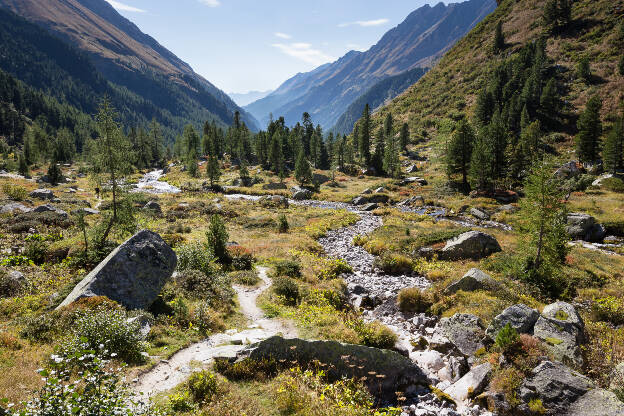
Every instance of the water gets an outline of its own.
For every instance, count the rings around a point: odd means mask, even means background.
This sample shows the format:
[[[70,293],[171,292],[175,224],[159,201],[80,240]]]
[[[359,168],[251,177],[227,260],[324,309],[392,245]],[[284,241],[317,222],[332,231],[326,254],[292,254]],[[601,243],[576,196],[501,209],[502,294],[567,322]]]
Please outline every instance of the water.
[[[152,194],[176,194],[181,192],[181,190],[174,186],[160,180],[161,177],[164,176],[164,172],[162,169],[153,171],[146,173],[137,184],[133,192],[142,192]]]

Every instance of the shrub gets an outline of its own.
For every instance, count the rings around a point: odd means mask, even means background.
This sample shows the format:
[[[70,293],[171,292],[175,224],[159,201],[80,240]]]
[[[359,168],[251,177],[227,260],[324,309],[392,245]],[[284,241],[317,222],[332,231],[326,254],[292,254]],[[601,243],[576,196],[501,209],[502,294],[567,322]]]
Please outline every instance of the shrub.
[[[13,297],[19,295],[24,289],[19,281],[10,278],[8,273],[4,269],[0,269],[0,297]]]
[[[25,200],[28,194],[26,189],[18,185],[12,184],[7,182],[2,185],[2,189],[9,199],[16,201],[21,201]]]
[[[281,214],[278,218],[278,232],[281,233],[286,233],[288,232],[290,227],[289,226],[288,220],[285,214]]]
[[[388,349],[393,348],[397,341],[397,337],[395,333],[386,326],[376,321],[367,323],[360,319],[357,319],[349,324],[355,330],[359,337],[362,344],[371,347],[383,349]]]
[[[429,296],[428,296],[419,288],[413,287],[415,288],[407,288],[400,291],[397,299],[397,303],[401,311],[405,313],[425,313],[433,304]]]
[[[210,308],[210,305],[206,302],[202,302],[194,311],[192,317],[193,324],[204,334],[215,331],[225,330],[225,325],[221,317],[217,312]]]
[[[12,267],[26,265],[32,265],[33,263],[28,257],[21,255],[12,255],[0,261],[0,266],[5,266]]]
[[[229,306],[233,298],[234,294],[229,277],[220,273],[216,273],[212,275],[207,275],[197,270],[186,270],[180,274],[176,282],[179,288],[181,288],[184,295],[192,299],[202,299],[207,301],[211,306],[216,308]]]
[[[228,250],[231,261],[232,268],[235,270],[250,270],[253,265],[253,258],[252,254],[248,250],[243,247],[239,246],[231,246]]]
[[[330,280],[337,279],[341,274],[346,273],[351,273],[353,270],[351,266],[343,259],[334,259],[326,261],[327,266],[322,269],[318,274],[319,279],[324,280]]]
[[[279,370],[277,362],[273,359],[263,359],[259,361],[248,358],[231,364],[227,359],[215,359],[214,370],[226,377],[228,380],[235,381],[265,380],[276,376]]]
[[[35,342],[40,342],[47,343],[52,341],[59,333],[60,328],[58,315],[55,313],[45,313],[38,316],[26,318],[24,325],[19,334],[23,338]]]
[[[198,403],[209,403],[217,393],[218,387],[216,378],[214,374],[208,371],[194,372],[186,383],[193,402]]]
[[[624,324],[624,302],[619,298],[609,296],[607,297],[598,299],[593,303],[592,308],[593,313],[596,319],[599,321],[609,322],[615,325],[619,325]]]
[[[287,276],[293,278],[297,278],[301,277],[301,265],[298,261],[294,260],[280,260],[275,263],[274,268],[274,272],[275,276]]]
[[[231,279],[235,282],[242,285],[249,286],[253,286],[257,285],[260,281],[260,279],[255,270],[246,270],[242,271],[237,271],[230,274]]]
[[[621,178],[612,177],[610,178],[603,179],[601,183],[603,188],[611,192],[624,193],[624,182]]]
[[[495,342],[498,347],[504,352],[508,350],[513,346],[519,341],[519,337],[516,329],[512,327],[510,323],[508,323],[497,334]]]
[[[386,273],[388,274],[395,275],[410,273],[414,270],[414,265],[413,261],[409,258],[403,255],[395,253],[387,253],[379,257],[375,261],[375,265]]]
[[[7,332],[2,331],[1,333],[0,331],[0,347],[10,350],[16,351],[17,350],[21,349],[22,346],[17,338],[11,334]]]
[[[45,261],[47,250],[47,244],[42,241],[33,240],[35,241],[30,241],[25,245],[24,255],[34,262],[35,264],[40,265],[44,263]]]
[[[206,234],[207,244],[216,258],[223,264],[229,264],[230,260],[229,253],[227,249],[227,245],[229,237],[226,227],[222,219],[219,215],[213,215],[211,218],[209,228]]]
[[[176,393],[168,397],[168,406],[171,411],[176,412],[186,412],[194,410],[195,406],[191,403],[190,394],[188,391],[184,391]]]
[[[273,291],[278,295],[284,298],[287,303],[293,305],[297,304],[297,303],[300,298],[300,292],[299,287],[295,281],[290,278],[286,277],[278,276],[273,281]]]
[[[82,350],[91,350],[95,351],[104,350],[116,354],[122,360],[129,363],[138,363],[143,362],[144,358],[141,353],[144,345],[141,338],[138,322],[129,323],[124,312],[119,310],[108,310],[101,307],[94,311],[78,311],[76,320],[73,324],[73,336],[62,345],[59,352],[63,356],[68,357]]]
[[[207,247],[199,243],[193,243],[179,247],[176,251],[178,258],[178,263],[177,267],[178,271],[193,270],[197,270],[209,275],[215,274],[216,266],[214,263],[215,258]]]

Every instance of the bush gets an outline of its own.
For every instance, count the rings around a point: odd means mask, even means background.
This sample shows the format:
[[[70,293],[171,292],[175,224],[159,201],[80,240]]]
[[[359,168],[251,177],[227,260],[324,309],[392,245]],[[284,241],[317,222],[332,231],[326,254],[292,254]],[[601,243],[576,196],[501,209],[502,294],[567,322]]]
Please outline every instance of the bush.
[[[360,319],[357,319],[349,324],[356,332],[358,335],[362,344],[371,347],[383,349],[388,349],[393,348],[397,341],[397,337],[395,333],[386,326],[376,321],[367,323]]]
[[[609,322],[615,325],[619,325],[624,324],[624,302],[619,298],[609,296],[604,298],[598,299],[592,304],[592,309],[595,319],[599,321]]]
[[[38,241],[30,241],[25,245],[24,255],[34,262],[35,264],[40,265],[44,263],[45,261],[47,250],[47,244],[42,241]]]
[[[187,412],[193,410],[195,408],[191,402],[190,397],[190,393],[187,391],[182,391],[169,396],[168,400],[169,400],[168,406],[171,411],[176,412]]]
[[[18,185],[12,184],[7,182],[2,185],[2,189],[9,199],[16,201],[21,201],[25,200],[28,194],[26,189]]]
[[[235,270],[251,270],[253,263],[253,256],[248,250],[243,247],[239,246],[231,246],[228,250],[231,261],[232,268]]]
[[[263,359],[258,361],[247,358],[231,364],[227,359],[216,359],[214,365],[214,370],[224,376],[229,380],[234,381],[246,381],[257,380],[262,381],[276,376],[279,370],[278,363],[273,359]]]
[[[285,276],[293,278],[297,278],[301,277],[301,265],[298,261],[294,260],[280,260],[275,263],[274,268],[274,272],[275,276]]]
[[[210,308],[210,306],[207,302],[203,302],[194,310],[192,318],[193,323],[202,333],[206,334],[215,331],[220,331],[225,329],[225,325],[221,317],[217,312]]]
[[[433,303],[430,298],[419,288],[413,287],[415,288],[407,288],[400,291],[398,295],[397,302],[400,310],[405,313],[424,313],[431,307]]]
[[[23,338],[34,342],[47,343],[52,342],[53,340],[61,331],[58,314],[54,312],[50,313],[45,313],[38,316],[26,318],[24,325],[19,334]]]
[[[207,244],[216,258],[223,264],[229,264],[230,260],[229,253],[227,249],[227,245],[229,237],[226,227],[222,219],[219,215],[213,215],[211,218],[209,228],[206,234]]]
[[[76,320],[73,325],[73,336],[60,349],[60,354],[66,357],[70,356],[81,350],[91,350],[95,351],[106,350],[110,353],[114,353],[122,360],[129,363],[140,363],[145,360],[141,353],[144,346],[140,333],[140,328],[138,322],[128,323],[125,312],[118,310],[108,310],[101,307],[94,311],[78,311]]]
[[[180,246],[176,251],[178,258],[178,263],[177,267],[178,271],[195,270],[201,271],[207,275],[213,275],[216,270],[216,265],[214,264],[215,258],[207,247],[199,243],[194,243]]]
[[[197,270],[186,270],[180,274],[176,282],[177,286],[181,289],[184,295],[192,299],[199,299],[206,300],[211,306],[216,308],[229,306],[235,293],[231,286],[231,282],[229,277],[219,273],[211,275],[207,275]]]
[[[18,295],[25,290],[20,282],[10,278],[8,273],[4,269],[0,269],[0,297],[13,297]]]
[[[198,403],[209,403],[217,393],[218,388],[216,376],[212,373],[208,371],[194,372],[186,383],[193,402]]]
[[[253,286],[257,285],[260,281],[260,279],[255,270],[247,270],[243,271],[237,271],[230,274],[231,279],[235,282],[242,285],[249,286]]]
[[[278,232],[281,233],[287,233],[289,230],[289,224],[287,218],[285,214],[281,214],[278,219]]]
[[[495,342],[498,348],[500,348],[503,352],[508,351],[512,347],[519,341],[519,337],[516,329],[512,327],[510,323],[508,323],[497,334]]]
[[[612,177],[610,178],[603,179],[601,183],[603,188],[611,192],[624,193],[624,182],[621,178]]]
[[[398,275],[411,273],[414,269],[414,265],[413,261],[409,258],[403,255],[395,253],[387,253],[379,257],[375,261],[375,266],[379,268],[388,274],[393,275]]]
[[[333,259],[327,261],[327,266],[321,270],[318,274],[318,278],[322,280],[333,280],[338,278],[341,274],[346,273],[351,273],[353,270],[351,266],[343,259]]]
[[[273,281],[273,291],[278,295],[284,298],[287,304],[293,305],[297,304],[297,303],[300,298],[300,292],[299,287],[295,281],[290,278],[286,277],[278,276]]]

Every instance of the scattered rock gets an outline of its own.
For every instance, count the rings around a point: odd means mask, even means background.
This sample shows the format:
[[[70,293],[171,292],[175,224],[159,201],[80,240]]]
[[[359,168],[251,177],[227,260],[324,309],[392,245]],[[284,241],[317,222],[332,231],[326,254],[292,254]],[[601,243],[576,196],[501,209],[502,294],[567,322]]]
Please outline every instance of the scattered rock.
[[[564,416],[585,416],[589,415],[596,416],[620,416],[624,415],[624,405],[613,392],[600,389],[593,389],[583,395],[570,406]]]
[[[366,204],[370,202],[368,198],[369,197],[362,196],[358,196],[352,200],[352,204],[357,206]]]
[[[407,199],[397,204],[397,206],[408,207],[416,205],[423,206],[425,203],[424,197],[420,196],[415,196]]]
[[[518,208],[515,206],[511,204],[507,204],[502,206],[499,208],[499,211],[513,213],[518,211]]]
[[[593,181],[592,186],[601,187],[604,180],[607,179],[613,178],[615,176],[612,174],[603,174],[595,180]]]
[[[593,387],[593,383],[586,377],[572,370],[563,364],[558,362],[544,361],[532,370],[530,375],[525,380],[520,389],[520,397],[525,403],[529,403],[532,399],[540,399],[547,410],[547,414],[552,415],[558,415],[565,414],[566,409],[575,401],[586,393]]]
[[[156,299],[165,283],[170,279],[175,269],[177,262],[176,254],[162,239],[158,234],[148,230],[142,230],[117,248],[79,283],[65,300],[61,304],[59,308],[66,306],[80,298],[96,296],[105,296],[119,303],[129,309],[147,309]]]
[[[10,271],[0,283],[2,291],[2,295],[9,297],[15,296],[21,293],[28,284],[26,277],[19,271]]]
[[[81,213],[86,216],[93,215],[99,215],[100,213],[100,211],[96,209],[90,208],[80,208],[71,212],[74,214],[79,214]]]
[[[145,314],[140,314],[140,315],[127,319],[127,323],[136,323],[139,327],[139,331],[143,339],[146,339],[149,334],[153,322],[151,317]]]
[[[18,211],[22,213],[26,213],[31,211],[31,209],[20,203],[14,202],[3,205],[0,209],[0,214],[7,214],[12,213],[16,211]]]
[[[377,193],[375,194],[370,196],[368,199],[370,203],[386,203],[389,201],[389,197],[387,194],[383,194]]]
[[[143,209],[152,211],[156,213],[162,213],[162,209],[159,203],[155,201],[149,201],[143,208]]]
[[[400,183],[401,186],[403,186],[411,184],[416,184],[421,186],[425,186],[429,183],[424,179],[419,177],[410,177],[403,179]]]
[[[30,197],[43,200],[51,200],[56,197],[55,196],[53,192],[53,191],[46,189],[39,189],[32,191],[29,195]]]
[[[499,283],[490,276],[479,269],[473,268],[466,273],[461,279],[447,287],[445,293],[449,295],[461,290],[469,292],[480,290],[494,290],[500,287]]]
[[[419,170],[418,169],[417,165],[413,164],[406,168],[406,173],[415,173]]]
[[[589,242],[602,242],[606,235],[606,229],[601,224],[597,224],[594,217],[587,214],[579,213],[569,213],[567,219],[567,225],[566,229],[571,238],[577,240],[581,240]]]
[[[571,161],[566,163],[556,170],[555,175],[558,178],[563,179],[567,179],[572,178],[578,176],[581,172],[577,165],[577,161]]]
[[[449,318],[442,318],[435,327],[434,334],[449,340],[452,345],[463,355],[467,357],[473,356],[479,349],[484,348],[484,344],[482,343],[485,333],[478,317],[470,314],[460,314],[458,313]]]
[[[584,323],[573,306],[565,302],[557,302],[545,307],[542,315],[535,324],[534,331],[534,335],[545,343],[547,347],[557,359],[565,361],[571,361],[578,365],[583,365],[583,360],[579,345],[584,342],[585,338],[584,333]]]
[[[465,402],[469,399],[481,393],[487,385],[492,369],[491,364],[487,363],[484,363],[473,368],[459,380],[444,391],[446,393],[457,402]]]
[[[32,211],[38,213],[50,212],[54,212],[58,214],[63,218],[67,218],[68,216],[67,212],[64,211],[53,206],[49,204],[45,204],[37,207]]]
[[[369,188],[365,189],[365,190],[361,192],[361,195],[369,195],[373,193],[373,191]]]
[[[484,211],[477,208],[471,208],[470,212],[472,216],[480,220],[485,221],[489,220],[490,219],[490,215]]]
[[[328,182],[332,179],[329,176],[317,173],[313,173],[312,182],[315,184],[323,184]]]
[[[502,250],[496,239],[490,235],[479,231],[471,231],[461,235],[454,239],[447,241],[446,246],[438,253],[441,260],[480,259]]]
[[[256,360],[271,358],[277,360],[285,360],[289,362],[298,362],[302,365],[307,365],[315,360],[327,365],[326,372],[329,378],[335,380],[343,378],[366,378],[365,383],[371,393],[377,397],[383,402],[396,403],[396,391],[404,392],[407,398],[417,396],[430,382],[420,368],[409,359],[396,352],[357,345],[344,344],[334,341],[311,341],[299,339],[285,339],[277,335],[252,346],[240,355]]]
[[[373,211],[379,207],[380,206],[376,203],[370,203],[363,206],[362,206],[361,210],[364,211],[368,212]]]
[[[540,316],[538,311],[523,304],[517,304],[503,310],[500,314],[495,317],[489,327],[487,328],[486,333],[491,339],[495,339],[499,330],[509,324],[519,333],[532,334],[535,324]]]

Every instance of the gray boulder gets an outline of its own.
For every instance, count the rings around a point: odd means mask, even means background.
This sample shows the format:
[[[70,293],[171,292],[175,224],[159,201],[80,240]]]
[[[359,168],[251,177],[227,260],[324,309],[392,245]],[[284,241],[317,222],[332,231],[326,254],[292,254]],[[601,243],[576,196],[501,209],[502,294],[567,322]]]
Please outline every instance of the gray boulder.
[[[573,403],[570,406],[564,416],[585,416],[589,415],[596,416],[620,416],[624,415],[624,404],[613,392],[600,389],[593,389],[586,393]]]
[[[461,235],[454,239],[447,241],[446,245],[439,253],[439,258],[442,260],[481,259],[501,250],[500,245],[494,237],[485,233],[477,231],[471,231]]]
[[[445,338],[463,355],[467,357],[473,356],[476,352],[484,347],[483,340],[485,333],[480,321],[477,316],[469,314],[460,314],[458,313],[449,318],[443,318],[439,321],[434,330],[434,338]]]
[[[54,212],[65,218],[69,217],[68,216],[67,212],[64,211],[55,207],[50,204],[44,204],[34,208],[33,212],[39,213],[50,212]]]
[[[592,186],[601,187],[604,180],[607,179],[613,178],[615,176],[612,174],[604,174],[602,175],[592,182]]]
[[[594,217],[587,214],[579,213],[569,213],[567,219],[567,225],[566,230],[572,239],[593,242],[602,242],[606,235],[606,229],[601,224],[597,224]]]
[[[370,392],[384,402],[396,402],[396,391],[404,392],[407,397],[415,397],[429,386],[429,380],[418,366],[409,359],[394,351],[380,349],[357,345],[344,344],[334,341],[311,341],[299,339],[285,339],[277,335],[252,346],[241,354],[238,358],[248,357],[254,360],[270,359],[281,360],[306,366],[315,361],[325,364],[326,373],[330,379],[335,380],[345,377],[363,379]]]
[[[142,230],[117,248],[79,283],[58,308],[64,307],[81,298],[97,296],[105,296],[129,309],[145,309],[149,308],[161,291],[162,287],[171,277],[177,265],[177,257],[175,253],[162,239],[158,234],[148,230]]]
[[[477,208],[471,208],[470,212],[472,216],[480,220],[485,221],[489,220],[490,219],[490,215],[484,211]]]
[[[86,216],[95,215],[99,215],[100,213],[100,211],[96,209],[90,208],[80,208],[71,212],[76,215],[78,214],[82,214]]]
[[[577,165],[576,161],[571,161],[566,163],[556,170],[555,175],[558,178],[563,179],[567,179],[578,176],[581,172]]]
[[[369,188],[365,189],[365,190],[361,192],[361,195],[369,195],[373,193],[373,191]]]
[[[487,363],[484,363],[473,368],[459,380],[443,391],[457,402],[465,402],[470,398],[482,393],[486,386],[487,386],[492,369],[491,364]]]
[[[3,205],[0,209],[0,214],[6,214],[13,213],[16,211],[23,213],[26,213],[31,211],[31,209],[20,203],[14,202]]]
[[[429,183],[423,178],[417,177],[409,177],[404,179],[399,183],[403,186],[411,184],[416,184],[421,186],[425,186]]]
[[[480,290],[494,290],[500,287],[497,281],[490,276],[479,269],[473,268],[466,273],[461,279],[447,287],[445,291],[446,294],[453,294],[460,290],[466,291],[468,292]]]
[[[532,334],[535,324],[540,316],[538,311],[523,304],[517,304],[507,308],[494,318],[492,322],[486,331],[486,333],[491,339],[495,339],[499,330],[509,324],[519,333]]]
[[[156,213],[162,213],[162,209],[159,203],[155,201],[150,201],[142,208]]]
[[[43,200],[51,200],[55,198],[53,191],[46,189],[36,189],[29,194],[30,197]]]
[[[12,271],[4,275],[0,270],[0,295],[10,297],[15,296],[21,293],[28,284],[26,277],[19,271]]]
[[[547,410],[547,414],[552,415],[562,415],[572,403],[589,391],[593,386],[592,381],[586,377],[572,370],[563,364],[558,362],[544,361],[532,370],[530,375],[524,381],[520,389],[520,397],[525,403],[529,403],[531,400],[540,399]]]
[[[378,194],[380,193],[384,193],[386,191],[384,187],[379,187],[373,191],[375,192],[374,193]]]
[[[352,200],[352,204],[357,206],[366,204],[371,202],[370,201],[369,198],[365,196],[358,196]]]
[[[583,365],[583,359],[579,346],[585,341],[584,328],[584,323],[573,306],[565,302],[557,302],[545,307],[542,315],[535,324],[534,331],[534,335],[545,343],[547,347],[557,359],[564,361],[572,362],[578,365]]]
[[[407,199],[397,204],[397,206],[405,207],[409,207],[415,205],[419,205],[421,206],[425,204],[425,202],[424,197],[420,196],[415,196]]]
[[[361,207],[361,210],[364,211],[368,212],[373,211],[379,207],[380,206],[376,203],[370,203]]]
[[[417,165],[413,164],[406,168],[406,173],[415,173],[419,170],[418,169]]]
[[[376,193],[378,194],[371,195],[368,199],[370,203],[387,203],[389,200],[390,199],[388,195],[386,194],[382,194]]]
[[[306,200],[311,198],[312,196],[312,192],[308,189],[297,186],[291,189],[292,195],[292,199],[297,200]]]

